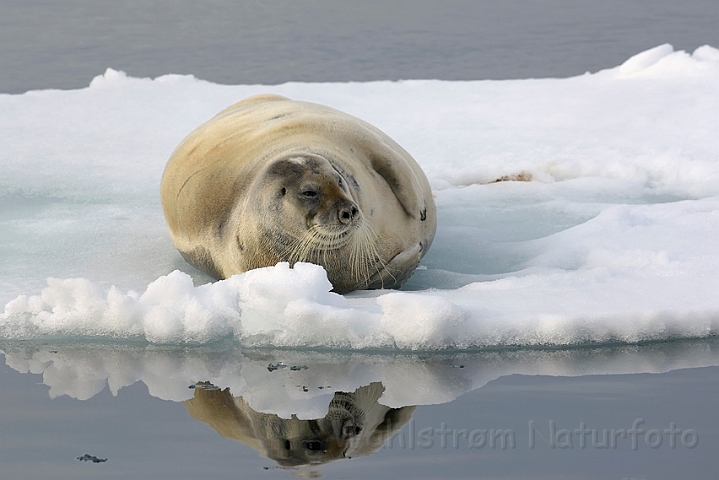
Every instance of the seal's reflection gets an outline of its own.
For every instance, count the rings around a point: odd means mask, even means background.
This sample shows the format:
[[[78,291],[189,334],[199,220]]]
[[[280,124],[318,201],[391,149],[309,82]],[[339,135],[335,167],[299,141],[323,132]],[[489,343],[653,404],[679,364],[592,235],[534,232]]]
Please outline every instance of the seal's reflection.
[[[275,460],[279,465],[287,467],[325,463],[338,459],[374,453],[396,432],[409,421],[416,407],[410,406],[394,409],[382,405],[377,402],[385,388],[379,383],[373,383],[349,393],[336,392],[329,405],[329,411],[325,417],[311,420],[302,420],[294,416],[286,420],[274,414],[261,413],[254,410],[240,397],[234,397],[229,390],[195,388],[194,397],[184,402],[191,416],[206,423],[224,437],[239,441],[250,446],[264,456]]]

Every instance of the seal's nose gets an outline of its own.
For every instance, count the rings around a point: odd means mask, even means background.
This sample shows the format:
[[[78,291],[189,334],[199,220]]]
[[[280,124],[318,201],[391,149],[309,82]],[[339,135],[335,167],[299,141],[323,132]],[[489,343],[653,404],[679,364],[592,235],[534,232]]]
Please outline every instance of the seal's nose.
[[[349,202],[341,206],[338,210],[338,218],[340,223],[344,224],[348,224],[352,222],[358,213],[358,209],[356,205]]]

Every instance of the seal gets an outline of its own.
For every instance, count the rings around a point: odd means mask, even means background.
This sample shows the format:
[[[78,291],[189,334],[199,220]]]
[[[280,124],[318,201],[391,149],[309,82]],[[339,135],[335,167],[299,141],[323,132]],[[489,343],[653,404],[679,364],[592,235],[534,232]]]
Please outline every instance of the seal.
[[[313,419],[299,419],[294,414],[288,419],[254,410],[242,396],[233,396],[229,388],[221,389],[207,382],[201,382],[194,385],[194,397],[183,402],[190,416],[207,424],[222,436],[241,442],[253,448],[264,457],[272,459],[284,467],[325,464],[334,460],[372,454],[378,450],[411,419],[415,406],[392,408],[381,405],[378,401],[385,389],[381,383],[376,382],[360,387],[353,392],[335,391],[325,417]]]
[[[436,209],[426,176],[413,158],[387,135],[364,121],[329,107],[307,102],[295,101],[276,95],[258,95],[244,100],[224,110],[189,134],[170,156],[161,180],[161,202],[173,243],[189,263],[214,278],[221,279],[256,268],[273,266],[280,262],[309,262],[323,266],[335,292],[344,293],[359,289],[398,288],[407,280],[431,245],[436,229]]]

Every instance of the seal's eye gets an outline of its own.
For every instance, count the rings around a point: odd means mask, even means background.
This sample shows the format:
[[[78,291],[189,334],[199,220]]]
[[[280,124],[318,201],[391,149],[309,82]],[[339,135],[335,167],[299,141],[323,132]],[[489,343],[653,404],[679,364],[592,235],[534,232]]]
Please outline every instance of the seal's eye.
[[[349,438],[350,437],[358,435],[361,431],[361,427],[352,425],[346,425],[348,426],[344,426],[344,436]]]
[[[281,195],[283,195],[283,197],[286,193],[286,188],[283,187],[281,190]]]
[[[313,198],[317,196],[318,194],[318,192],[317,191],[308,189],[301,192],[301,195],[306,198]]]
[[[314,439],[315,440],[311,440],[304,442],[304,445],[305,449],[312,451],[320,451],[324,450],[325,446],[324,444],[325,443],[320,440]]]

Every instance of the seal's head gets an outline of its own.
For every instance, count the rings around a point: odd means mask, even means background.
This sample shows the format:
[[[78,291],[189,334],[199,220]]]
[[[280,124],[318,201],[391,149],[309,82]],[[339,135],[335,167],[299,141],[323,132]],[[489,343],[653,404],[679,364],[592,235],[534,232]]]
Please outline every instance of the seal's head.
[[[366,221],[360,206],[358,186],[352,177],[344,173],[323,156],[308,153],[286,155],[268,163],[248,198],[247,208],[251,210],[255,224],[253,229],[259,237],[255,239],[261,250],[272,254],[266,265],[273,265],[278,261],[315,263],[324,266],[335,291],[342,293],[364,287],[357,284],[357,277],[364,278],[368,285],[371,277],[381,269],[383,264],[376,250],[377,235],[371,223]]]

